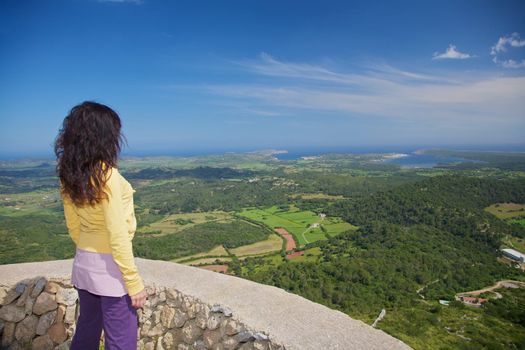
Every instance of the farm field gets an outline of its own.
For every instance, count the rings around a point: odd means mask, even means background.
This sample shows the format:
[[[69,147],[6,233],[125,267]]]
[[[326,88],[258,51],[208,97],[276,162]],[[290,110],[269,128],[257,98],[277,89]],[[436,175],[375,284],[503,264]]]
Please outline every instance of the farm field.
[[[231,253],[239,257],[249,255],[258,255],[276,251],[280,251],[282,247],[282,239],[275,234],[270,234],[267,240],[254,243],[235,248],[230,249]]]
[[[201,268],[212,271],[220,273],[225,273],[228,271],[228,267],[229,266],[220,264],[218,265],[210,265],[202,266]]]
[[[226,212],[220,211],[212,211],[208,212],[200,212],[190,213],[172,214],[158,221],[141,228],[140,232],[145,233],[152,233],[169,234],[176,233],[196,225],[208,222],[225,222],[233,219],[233,216]]]
[[[523,253],[525,253],[525,239],[523,238],[506,235],[502,240],[503,245],[508,246],[506,247],[512,248],[519,251]]]
[[[138,170],[155,167],[171,168],[186,169],[196,167],[194,166],[234,167],[242,169],[272,170],[274,167],[264,162],[265,156],[245,154],[224,154],[222,155],[211,155],[196,157],[171,157],[167,156],[141,157],[125,157],[120,167],[124,170]]]
[[[283,227],[294,236],[298,247],[308,243],[326,239],[328,234],[332,236],[348,230],[353,230],[358,228],[335,217],[328,217],[322,218],[311,211],[303,211],[292,205],[287,210],[277,206],[262,209],[260,208],[250,208],[242,210],[238,214],[256,221],[261,222],[272,228]],[[318,223],[320,227],[310,228],[313,223]],[[326,232],[322,231],[324,227]]]
[[[196,254],[179,258],[171,260],[174,262],[181,262],[188,261],[204,257],[215,256],[228,256],[228,254],[223,245],[219,245],[209,250],[209,251]]]
[[[182,264],[189,265],[209,264],[216,264],[217,259],[221,262],[228,262],[232,261],[232,257],[219,257],[221,258],[213,257],[214,258],[208,257],[210,258],[206,258],[198,259],[190,261],[182,262]]]
[[[279,287],[371,324],[383,307],[388,313],[377,327],[403,340],[416,349],[519,348],[525,338],[522,323],[524,289],[497,290],[505,297],[499,299],[491,298],[486,310],[468,308],[462,304],[440,305],[438,299],[452,300],[456,293],[466,290],[475,290],[501,279],[523,280],[523,271],[508,259],[502,257],[498,248],[510,247],[525,253],[525,152],[517,162],[482,164],[453,165],[426,169],[410,169],[373,161],[382,155],[326,155],[310,160],[281,160],[256,154],[197,157],[126,159],[121,162],[122,172],[136,190],[135,205],[138,228],[133,242],[134,256],[170,261],[225,273]],[[0,264],[73,258],[75,247],[67,233],[52,160],[25,162],[0,162]],[[275,232],[278,226],[292,235],[297,245],[295,253],[283,251],[283,240]],[[438,279],[422,292],[424,300],[414,291]],[[501,240],[491,240],[492,234],[501,234]],[[506,159],[486,153],[498,162]]]
[[[299,198],[308,200],[315,199],[337,200],[339,200],[345,199],[345,197],[341,195],[332,195],[321,193],[302,193],[298,194],[293,194],[289,196],[292,198]]]
[[[58,216],[62,214],[53,209],[59,209],[62,205],[59,194],[56,190],[36,190],[34,191],[21,193],[7,194],[3,194],[0,198],[0,215],[13,216],[13,217],[40,214],[50,214],[50,210],[56,212]]]
[[[484,209],[488,212],[494,215],[503,220],[509,219],[513,219],[521,217],[525,217],[525,204],[507,203],[496,203]]]
[[[200,253],[207,252],[221,244],[228,248],[234,248],[253,243],[266,240],[270,234],[269,230],[265,227],[258,226],[239,218],[234,218],[225,222],[215,221],[210,221],[194,225],[179,232],[174,234],[163,234],[159,235],[145,234],[139,234],[134,237],[134,253],[138,256],[143,256],[152,259],[171,260],[194,255]]]
[[[255,264],[246,263],[241,266],[243,273],[248,273],[252,274],[266,271],[270,269],[274,269],[279,268],[280,265],[288,263],[292,264],[308,262],[313,263],[318,262],[321,256],[322,252],[319,247],[312,247],[314,248],[305,249],[303,255],[295,257],[292,259],[287,259],[287,261],[279,254],[272,254],[261,257],[255,259],[261,259]],[[247,261],[251,257],[244,257],[239,259]]]
[[[263,257],[257,258],[243,257],[243,264],[241,264],[241,268],[243,276],[254,273],[263,272],[274,269],[285,262],[283,258],[280,254],[276,253],[275,254],[271,254]],[[248,261],[254,261],[251,259],[257,259],[256,263],[249,264]]]
[[[508,221],[513,224],[517,224],[523,227],[525,227],[525,218],[523,219],[513,219]]]
[[[321,249],[319,247],[315,247],[313,248],[307,249],[305,250],[303,255],[294,258],[289,261],[293,263],[308,262],[316,262],[322,253]]]

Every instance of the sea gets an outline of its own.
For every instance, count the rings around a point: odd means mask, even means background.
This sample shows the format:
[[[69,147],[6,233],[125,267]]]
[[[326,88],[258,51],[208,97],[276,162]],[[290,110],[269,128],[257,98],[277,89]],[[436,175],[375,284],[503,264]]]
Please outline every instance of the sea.
[[[398,165],[404,168],[432,168],[441,164],[445,165],[463,162],[480,162],[480,161],[456,157],[425,154],[420,150],[430,149],[473,151],[515,152],[525,152],[525,145],[521,144],[517,145],[512,145],[457,145],[453,146],[447,145],[429,145],[425,146],[419,145],[393,146],[384,146],[362,147],[355,146],[351,147],[330,147],[308,148],[285,148],[288,152],[273,155],[280,160],[297,160],[307,156],[316,156],[331,153],[336,153],[343,154],[347,153],[360,154],[367,154],[374,153],[395,155],[384,160],[385,163]]]
[[[433,155],[426,154],[412,153],[407,154],[399,154],[398,157],[386,159],[384,162],[386,163],[399,165],[404,168],[432,168],[440,164],[444,165],[457,163],[470,162],[475,162],[477,163],[481,161],[467,159],[458,157],[454,157]]]
[[[121,156],[175,156],[190,157],[195,156],[218,155],[226,153],[236,153],[255,152],[272,149],[286,152],[277,152],[272,155],[281,160],[298,160],[302,157],[311,156],[317,156],[331,153],[344,154],[352,153],[353,154],[388,154],[396,156],[384,159],[384,163],[394,164],[408,168],[432,168],[439,164],[449,164],[461,162],[479,162],[462,158],[426,154],[422,154],[419,150],[426,149],[445,149],[454,150],[477,151],[521,152],[525,151],[525,145],[457,145],[453,147],[444,145],[431,145],[427,146],[417,145],[395,146],[336,146],[330,147],[320,146],[304,147],[298,148],[282,146],[283,147],[251,148],[238,148],[226,149],[214,148],[194,150],[150,150],[144,151],[136,150],[124,150]],[[55,158],[48,152],[45,154],[32,154],[28,152],[27,154],[2,154],[0,151],[0,160],[8,160],[38,158]]]
[[[291,151],[284,153],[275,154],[274,156],[281,160],[297,160],[303,157],[321,155],[331,153],[337,153],[341,154],[350,153],[359,153],[363,154],[370,153],[378,153],[391,155],[383,160],[384,163],[398,165],[404,168],[432,168],[440,164],[449,164],[465,162],[479,162],[473,160],[457,157],[444,156],[425,154],[421,154],[418,150],[396,149],[388,148],[390,149],[353,149],[349,150],[335,149],[314,152],[305,150],[301,151]]]

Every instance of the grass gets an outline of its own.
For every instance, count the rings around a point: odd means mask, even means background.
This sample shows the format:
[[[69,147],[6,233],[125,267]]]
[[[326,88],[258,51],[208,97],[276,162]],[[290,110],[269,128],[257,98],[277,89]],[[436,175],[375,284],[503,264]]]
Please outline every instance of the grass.
[[[299,197],[306,200],[317,199],[336,200],[340,200],[345,199],[345,197],[341,195],[332,195],[321,193],[303,193],[301,194],[294,194],[290,195],[290,197],[295,198]]]
[[[280,251],[282,247],[282,238],[276,234],[270,234],[267,240],[262,241],[247,245],[236,248],[229,249],[231,253],[239,257],[248,255],[252,255],[263,254],[276,251]]]
[[[211,211],[209,212],[188,213],[176,214],[172,214],[165,217],[161,220],[144,227],[139,230],[143,233],[161,232],[161,234],[167,234],[176,233],[196,225],[208,222],[216,221],[217,222],[225,222],[234,218],[228,212],[218,211]]]
[[[521,226],[525,227],[525,219],[512,219],[514,220],[509,220],[509,223],[513,224],[517,224]]]
[[[302,255],[289,260],[291,262],[289,263],[308,262],[316,262],[322,253],[321,249],[318,247],[313,247],[315,248],[306,249],[304,254]]]
[[[179,262],[188,261],[200,258],[207,257],[219,257],[223,256],[227,257],[228,253],[223,246],[224,245],[219,245],[207,251],[192,255],[174,259],[171,261],[175,262]]]
[[[62,202],[57,190],[37,190],[35,191],[22,193],[8,194],[2,194],[0,198],[0,215],[19,217],[27,215],[42,215],[58,213],[62,206]]]
[[[519,251],[523,253],[525,253],[525,239],[513,236],[507,235],[502,239],[502,241],[503,245],[507,247],[512,248]]]
[[[263,263],[258,263],[255,265],[251,267],[254,271],[255,272],[260,272],[265,271],[271,268],[273,269],[283,263],[284,263],[283,257],[278,253],[274,253],[276,254],[271,254],[266,256],[262,258]],[[243,274],[247,273],[248,268],[242,264],[241,268]],[[244,257],[243,259],[248,259],[248,257]]]
[[[182,264],[189,265],[208,264],[216,263],[217,258],[220,262],[228,262],[232,260],[232,258],[228,257],[209,257],[207,258],[203,258],[190,261],[183,262]]]
[[[268,208],[257,208],[245,209],[239,212],[239,215],[261,222],[272,228],[283,227],[295,237],[297,246],[301,246],[307,243],[326,239],[326,235],[321,228],[309,228],[311,224],[318,223],[325,228],[327,233],[333,236],[348,230],[357,229],[356,227],[343,221],[339,218],[329,217],[322,219],[315,213],[310,211],[302,211],[294,206],[290,206],[288,210],[284,210],[277,206],[273,206]]]
[[[523,217],[525,217],[525,204],[507,203],[496,203],[484,209],[488,212],[503,220],[512,219]]]
[[[211,221],[191,226],[174,234],[155,235],[147,234],[139,234],[135,236],[133,248],[136,256],[150,259],[165,260],[171,260],[190,256],[200,253],[208,252],[219,245],[223,244],[225,248],[234,248],[266,240],[271,233],[268,228],[255,225],[242,219],[235,218],[227,222]]]

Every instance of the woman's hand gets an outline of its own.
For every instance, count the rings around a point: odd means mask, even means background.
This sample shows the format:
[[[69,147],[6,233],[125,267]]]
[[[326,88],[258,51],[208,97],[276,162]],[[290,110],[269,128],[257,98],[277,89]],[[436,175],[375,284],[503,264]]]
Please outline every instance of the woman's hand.
[[[130,294],[130,297],[132,302],[132,306],[137,309],[141,307],[145,304],[147,298],[147,294],[144,288],[143,290],[136,294],[131,296]]]

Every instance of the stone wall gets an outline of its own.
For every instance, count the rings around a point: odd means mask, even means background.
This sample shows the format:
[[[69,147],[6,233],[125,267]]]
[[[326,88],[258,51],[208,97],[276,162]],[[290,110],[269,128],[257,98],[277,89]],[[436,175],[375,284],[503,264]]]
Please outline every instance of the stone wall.
[[[78,308],[78,296],[76,290],[62,280],[50,281],[43,277],[38,277],[30,280],[24,280],[11,287],[0,287],[0,332],[2,336],[1,348],[12,349],[29,348],[30,343],[34,349],[53,349],[56,345],[61,349],[69,348],[67,340],[73,332]]]
[[[148,302],[138,313],[139,319],[138,348],[151,350],[238,349],[293,350],[410,349],[406,344],[391,336],[343,313],[275,287],[260,284],[240,278],[180,264],[136,258],[136,262],[148,293]],[[77,292],[70,283],[72,263],[71,259],[45,262],[0,265],[0,329],[2,349],[68,349],[79,313]]]
[[[137,335],[138,349],[166,350],[170,349],[187,350],[194,349],[198,350],[212,349],[273,350],[286,348],[270,341],[268,335],[250,329],[240,322],[232,318],[232,312],[228,308],[217,305],[211,306],[189,296],[185,296],[175,289],[156,286],[147,286],[148,300],[142,309],[138,309],[139,331]],[[71,284],[69,279],[48,279],[43,276],[19,281],[16,285],[0,287],[0,329],[2,349],[33,349],[37,350],[68,349],[75,330],[75,323],[79,316],[78,294]]]

